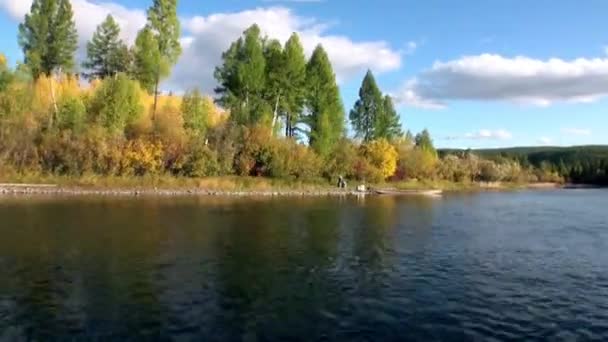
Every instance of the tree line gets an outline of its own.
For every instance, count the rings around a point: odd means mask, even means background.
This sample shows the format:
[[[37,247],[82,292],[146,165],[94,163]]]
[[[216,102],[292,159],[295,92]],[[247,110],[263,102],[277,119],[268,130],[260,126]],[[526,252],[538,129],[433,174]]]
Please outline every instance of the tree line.
[[[160,84],[170,74],[182,51],[179,39],[181,34],[176,0],[154,0],[147,12],[147,23],[139,32],[132,47],[120,39],[120,26],[110,14],[100,25],[86,46],[87,57],[81,64],[82,74],[77,74],[76,54],[78,38],[70,0],[35,0],[19,28],[18,40],[25,59],[10,69],[5,58],[0,58],[0,172],[70,175],[136,176],[165,174],[174,176],[199,177],[231,175],[275,177],[300,180],[335,179],[339,176],[370,182],[413,180],[446,180],[456,182],[561,180],[563,175],[533,163],[525,164],[521,160],[481,158],[473,153],[438,154],[429,132],[425,130],[416,135],[404,130],[392,98],[380,90],[372,71],[368,71],[361,84],[358,99],[347,115],[329,56],[322,45],[318,45],[308,58],[297,32],[284,42],[265,36],[257,25],[252,25],[223,53],[214,73],[218,85],[212,97],[192,88],[182,95],[160,94]],[[354,137],[349,138],[348,122]]]

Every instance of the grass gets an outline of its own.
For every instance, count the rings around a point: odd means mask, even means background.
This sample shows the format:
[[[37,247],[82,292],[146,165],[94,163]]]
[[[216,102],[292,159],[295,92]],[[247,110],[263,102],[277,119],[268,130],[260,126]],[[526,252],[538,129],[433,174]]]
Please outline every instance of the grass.
[[[220,177],[196,178],[178,177],[167,175],[149,175],[140,177],[128,176],[104,176],[89,174],[76,177],[72,176],[61,176],[49,174],[0,172],[0,183],[43,184],[54,184],[61,187],[74,187],[92,189],[155,189],[182,190],[201,189],[213,191],[239,192],[244,191],[321,191],[336,190],[335,185],[326,180],[304,181],[255,177],[224,176]],[[406,181],[394,182],[367,185],[372,188],[393,188],[405,190],[416,190],[437,189],[447,191],[465,191],[518,189],[526,188],[529,184],[515,183],[493,183],[489,184],[469,182],[454,182],[442,180],[410,180]],[[354,189],[359,184],[364,182],[349,181],[350,189]]]

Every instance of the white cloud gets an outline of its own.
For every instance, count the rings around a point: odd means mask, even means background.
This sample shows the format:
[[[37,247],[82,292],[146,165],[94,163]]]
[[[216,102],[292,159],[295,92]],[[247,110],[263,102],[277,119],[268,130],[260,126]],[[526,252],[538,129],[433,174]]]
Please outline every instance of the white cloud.
[[[255,23],[259,25],[262,31],[271,37],[285,42],[294,31],[299,33],[306,52],[309,56],[317,44],[323,44],[328,53],[339,81],[343,81],[369,68],[379,73],[398,69],[401,65],[401,53],[394,50],[385,41],[370,41],[356,42],[345,36],[328,34],[328,23],[320,23],[313,18],[301,17],[284,7],[269,7],[230,13],[219,13],[182,19],[184,52],[174,70],[172,77],[165,83],[165,87],[175,90],[198,86],[207,91],[211,91],[215,85],[213,70],[220,62],[222,52],[228,48],[231,42],[237,39],[246,28]],[[117,19],[123,32],[123,38],[132,43],[137,33],[145,24],[146,18],[145,9],[130,9],[118,4],[107,2],[94,2],[90,0],[71,0],[74,9],[76,24],[80,39],[80,56],[98,24],[110,13]],[[32,0],[0,0],[0,7],[17,21],[21,20],[28,11]]]
[[[397,97],[402,103],[429,108],[441,108],[446,106],[449,100],[501,101],[546,106],[560,101],[567,102],[591,102],[608,95],[608,58],[587,59],[583,58],[567,61],[559,59],[539,60],[521,56],[512,58],[491,54],[483,54],[476,56],[470,56],[446,62],[435,62],[433,66],[407,82],[398,93]]]
[[[541,137],[536,141],[540,144],[543,145],[550,145],[554,142],[553,141],[551,138],[547,137]]]
[[[407,42],[406,46],[403,52],[406,55],[410,55],[414,53],[417,49],[419,45],[416,41],[411,41]]]
[[[592,131],[590,129],[578,128],[564,128],[561,130],[563,134],[569,135],[582,136],[588,136],[592,135]]]
[[[475,132],[465,134],[465,139],[480,140],[508,140],[512,138],[512,133],[508,131],[502,129],[496,130],[482,129]]]
[[[144,25],[146,21],[146,15],[144,10],[138,9],[130,9],[118,4],[112,3],[96,3],[85,0],[70,0],[75,14],[74,18],[79,36],[80,47],[83,47],[93,34],[99,24],[110,14],[114,16],[121,28],[122,38],[132,44],[138,32]],[[0,0],[0,7],[17,21],[21,21],[29,10],[32,2],[31,0]]]

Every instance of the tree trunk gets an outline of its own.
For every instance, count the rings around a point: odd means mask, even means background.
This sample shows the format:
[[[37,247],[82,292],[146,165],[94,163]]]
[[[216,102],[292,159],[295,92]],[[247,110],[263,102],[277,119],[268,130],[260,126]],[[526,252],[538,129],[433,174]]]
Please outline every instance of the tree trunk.
[[[58,107],[56,99],[54,81],[54,75],[51,73],[52,74],[48,75],[49,79],[50,90],[53,107],[53,113],[51,113],[49,120],[49,128],[52,128],[54,123],[54,117],[57,115],[58,111]]]
[[[276,122],[278,118],[278,110],[280,99],[281,93],[280,90],[276,100],[274,111],[272,125],[272,130],[274,136]]]
[[[160,74],[160,70],[158,71],[157,71],[155,83],[154,94],[153,110],[152,115],[152,121],[155,121],[157,108],[158,98],[159,79],[160,77],[159,72]]]

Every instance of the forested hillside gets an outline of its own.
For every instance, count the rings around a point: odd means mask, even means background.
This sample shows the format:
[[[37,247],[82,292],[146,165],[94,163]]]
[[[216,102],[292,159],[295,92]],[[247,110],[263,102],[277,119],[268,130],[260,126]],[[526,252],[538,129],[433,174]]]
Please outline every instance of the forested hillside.
[[[527,166],[555,172],[567,180],[576,183],[608,184],[608,146],[576,146],[572,147],[521,147],[498,149],[482,149],[470,151],[460,150],[440,150],[442,156],[448,155],[472,153],[494,161],[509,160],[513,160],[518,162],[523,166]]]

